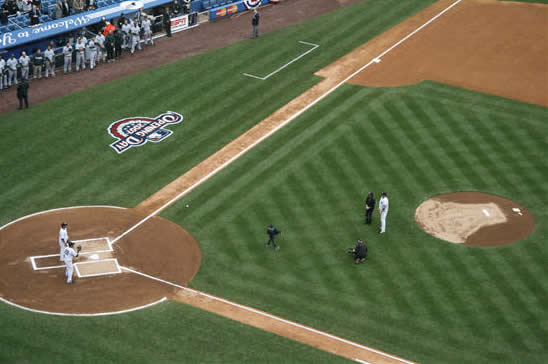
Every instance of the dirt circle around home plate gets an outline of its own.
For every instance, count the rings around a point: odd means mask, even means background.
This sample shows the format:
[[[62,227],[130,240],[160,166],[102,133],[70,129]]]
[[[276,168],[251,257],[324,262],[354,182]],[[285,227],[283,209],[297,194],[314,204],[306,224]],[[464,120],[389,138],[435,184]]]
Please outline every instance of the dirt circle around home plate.
[[[156,216],[149,218],[130,233],[113,243],[118,236],[145,219],[147,215],[134,209],[100,206],[88,206],[57,209],[26,216],[0,228],[0,299],[23,308],[51,313],[72,314],[104,314],[136,309],[173,296],[176,287],[136,273],[141,273],[185,287],[198,271],[201,261],[201,251],[195,239],[180,226],[166,219]],[[64,263],[59,261],[58,231],[62,221],[68,222],[68,237],[82,247],[82,253],[75,260],[74,284],[66,284]]]
[[[418,206],[415,213],[415,219],[422,230],[440,239],[454,243],[475,246],[495,246],[504,245],[516,242],[525,238],[533,232],[535,227],[535,221],[533,215],[523,206],[513,201],[497,196],[485,193],[475,192],[458,192],[439,195],[425,201]]]

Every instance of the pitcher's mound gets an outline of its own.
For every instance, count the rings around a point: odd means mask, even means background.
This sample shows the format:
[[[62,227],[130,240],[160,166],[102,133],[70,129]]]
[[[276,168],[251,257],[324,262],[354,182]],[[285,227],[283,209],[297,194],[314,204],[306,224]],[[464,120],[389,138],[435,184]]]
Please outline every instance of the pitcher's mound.
[[[524,207],[510,200],[489,194],[474,192],[460,192],[436,196],[423,202],[416,210],[415,218],[420,227],[426,232],[438,238],[454,243],[478,246],[493,246],[509,244],[525,238],[533,232],[535,225],[535,221],[531,213]]]

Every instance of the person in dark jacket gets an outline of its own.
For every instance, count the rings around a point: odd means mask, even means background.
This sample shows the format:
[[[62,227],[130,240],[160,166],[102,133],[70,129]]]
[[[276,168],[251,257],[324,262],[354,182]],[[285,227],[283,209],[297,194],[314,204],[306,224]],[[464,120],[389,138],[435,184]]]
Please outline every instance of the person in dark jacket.
[[[10,12],[9,5],[7,2],[4,2],[0,8],[1,11],[0,16],[0,24],[2,25],[6,25],[8,24]]]
[[[40,23],[40,12],[39,8],[35,5],[33,5],[32,8],[31,12],[29,14],[30,20],[30,24],[32,25],[36,25]]]
[[[349,253],[353,253],[354,259],[355,264],[358,264],[364,261],[365,261],[367,255],[368,249],[365,243],[360,239],[358,239],[357,242],[356,247],[350,250]]]
[[[114,34],[114,56],[116,59],[121,58],[122,52],[123,35],[122,34],[119,29],[115,29]]]
[[[167,37],[171,37],[172,36],[171,29],[171,21],[169,13],[166,9],[164,9],[163,16],[163,23],[166,33]]]
[[[64,0],[63,4],[62,2],[62,13],[63,17],[66,17],[71,15],[71,10],[72,10],[71,6],[67,0]]]
[[[269,236],[269,240],[268,241],[265,245],[267,248],[272,243],[275,249],[278,250],[280,249],[280,246],[276,244],[275,240],[275,236],[281,233],[281,231],[279,230],[271,224],[267,226],[267,235]]]
[[[111,29],[105,39],[105,43],[104,43],[107,53],[107,62],[112,62],[114,59],[115,55],[114,51],[115,45],[115,40],[114,33]]]
[[[259,35],[259,29],[260,15],[257,10],[258,9],[254,9],[254,14],[252,18],[252,34],[251,38],[257,38]]]
[[[369,192],[367,197],[365,201],[365,224],[371,224],[372,220],[372,214],[374,210],[376,201],[375,200],[373,192]]]
[[[34,54],[32,58],[33,72],[33,77],[34,79],[38,78],[38,79],[42,78],[42,71],[44,63],[44,58],[43,56],[40,48],[38,48]]]
[[[23,79],[19,84],[17,88],[17,97],[19,101],[19,108],[17,109],[21,110],[23,107],[23,99],[25,103],[25,107],[28,108],[28,93],[29,85],[27,80]]]

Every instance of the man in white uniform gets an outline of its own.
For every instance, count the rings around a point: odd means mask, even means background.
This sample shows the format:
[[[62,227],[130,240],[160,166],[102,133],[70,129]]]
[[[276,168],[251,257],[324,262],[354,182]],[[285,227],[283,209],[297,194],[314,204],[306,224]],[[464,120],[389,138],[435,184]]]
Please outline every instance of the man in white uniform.
[[[142,26],[144,30],[144,36],[145,44],[150,44],[154,45],[154,42],[152,38],[152,33],[151,29],[152,23],[149,17],[150,16],[144,16],[144,18],[142,21]]]
[[[29,70],[29,65],[31,60],[29,56],[27,55],[25,51],[23,51],[19,59],[19,63],[21,67],[21,79],[24,80],[28,80]]]
[[[94,36],[88,41],[89,57],[89,62],[90,68],[92,71],[95,67],[97,54],[95,36]]]
[[[73,258],[78,257],[82,246],[78,246],[77,251],[73,251],[75,250],[73,249],[74,243],[73,242],[69,240],[68,242],[68,246],[64,249],[63,256],[64,261],[66,265],[66,270],[65,274],[67,278],[67,283],[70,284],[72,283],[73,269],[73,264],[72,262]]]
[[[123,35],[122,49],[126,49],[129,47],[131,36],[131,26],[128,21],[128,19],[124,19],[124,22],[121,28]]]
[[[130,29],[131,31],[131,54],[135,54],[134,53],[136,46],[138,50],[142,50],[140,42],[140,28],[136,18]]]
[[[72,66],[72,56],[73,48],[71,43],[67,43],[63,48],[62,53],[63,51],[64,59],[64,73],[71,72]]]
[[[66,222],[62,222],[60,230],[59,229],[58,241],[60,249],[60,255],[59,260],[63,262],[63,253],[68,241],[68,235],[67,228],[68,224]]]
[[[86,46],[83,42],[83,38],[81,36],[80,39],[79,37],[75,46],[76,56],[76,72],[80,71],[80,67],[84,70],[86,69],[85,60],[85,50]]]
[[[14,54],[11,54],[11,55],[7,62],[6,61],[6,66],[8,70],[8,78],[7,83],[8,81],[8,87],[10,87],[18,83],[17,80],[17,68],[18,62],[15,58]]]
[[[379,232],[380,234],[385,233],[386,225],[386,218],[389,208],[389,200],[388,200],[386,192],[381,192],[381,197],[379,203],[379,211],[380,215],[381,225]]]
[[[97,48],[97,63],[102,63],[105,59],[105,48],[104,44],[105,40],[105,36],[100,32],[95,38],[95,40]]]
[[[55,53],[51,45],[49,45],[44,53],[46,67],[45,76],[47,79],[51,73],[51,77],[55,77]]]

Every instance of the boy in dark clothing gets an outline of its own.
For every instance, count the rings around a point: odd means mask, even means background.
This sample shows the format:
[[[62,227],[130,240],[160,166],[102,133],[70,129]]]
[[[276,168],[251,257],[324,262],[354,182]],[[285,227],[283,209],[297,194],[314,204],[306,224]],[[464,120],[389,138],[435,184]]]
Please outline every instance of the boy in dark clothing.
[[[369,193],[365,201],[365,224],[371,224],[372,220],[372,214],[374,210],[376,201],[375,200],[373,192],[369,192]]]
[[[281,231],[280,231],[271,224],[267,226],[267,235],[269,236],[269,240],[268,241],[265,245],[267,248],[272,243],[275,249],[278,250],[280,249],[279,245],[277,245],[274,239],[276,235],[281,233]]]

